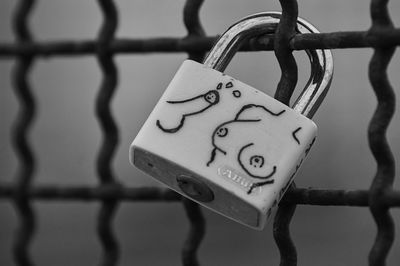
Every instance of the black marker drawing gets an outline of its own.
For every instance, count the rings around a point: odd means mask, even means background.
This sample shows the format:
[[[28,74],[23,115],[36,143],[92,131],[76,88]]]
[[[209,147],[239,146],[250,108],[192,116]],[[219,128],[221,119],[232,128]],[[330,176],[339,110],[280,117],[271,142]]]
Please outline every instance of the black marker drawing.
[[[308,146],[304,152],[304,157],[302,157],[300,161],[297,164],[294,171],[291,175],[289,179],[285,185],[280,191],[279,195],[279,199],[281,199],[284,193],[287,189],[293,180],[294,177],[300,168],[304,160],[308,154],[316,139],[316,137],[314,137],[311,141]]]
[[[170,125],[172,122],[172,126],[165,126],[166,121],[162,122],[159,118],[156,122],[157,127],[161,130],[166,133],[175,133],[181,129],[184,125],[186,118],[200,114],[204,112],[214,106],[218,104],[221,96],[220,91],[223,87],[223,83],[221,82],[215,87],[217,88],[191,98],[180,100],[171,100],[165,101],[169,104],[178,106],[182,108],[177,115],[179,115],[178,120],[167,121]],[[241,94],[239,90],[235,90],[232,95],[237,98],[241,97]],[[231,88],[234,86],[231,80],[224,86],[227,88]]]
[[[269,174],[265,175],[257,175],[253,173],[252,174],[248,168],[248,167],[249,166],[254,168],[262,168],[264,165],[265,161],[263,155],[254,155],[249,158],[247,163],[247,166],[245,166],[243,160],[242,155],[243,151],[250,147],[251,147],[255,144],[253,143],[249,143],[241,148],[238,154],[237,158],[240,165],[247,174],[253,178],[266,179],[272,176],[276,171],[276,165],[275,167],[274,165],[272,170]]]
[[[296,135],[302,128],[303,127],[299,127],[292,132],[292,135],[296,142],[300,145],[300,142]]]
[[[241,92],[238,90],[234,90],[232,93],[234,97],[238,98],[241,97]]]
[[[243,117],[246,112],[246,111],[251,110],[256,110],[258,113],[258,110],[260,110],[268,113],[273,116],[279,116],[285,112],[287,110],[281,110],[280,112],[276,113],[271,111],[267,108],[263,106],[254,104],[250,104],[243,106],[240,110],[235,117],[235,120],[238,120],[241,115]],[[258,108],[260,109],[257,109]]]
[[[305,151],[305,155],[308,155],[309,152],[314,143],[315,143],[316,137],[314,137],[309,145]]]
[[[225,87],[228,88],[232,88],[233,87],[233,83],[232,82],[228,82]]]
[[[262,143],[256,143],[258,134],[262,128],[269,127],[266,116],[278,117],[285,113],[284,109],[277,112],[273,112],[264,106],[253,104],[249,104],[242,107],[233,120],[228,121],[221,124],[214,130],[212,137],[212,148],[210,159],[207,163],[207,167],[216,160],[217,152],[227,155],[228,153],[237,152],[236,156],[238,163],[245,173],[251,177],[257,179],[263,180],[252,184],[247,192],[249,195],[255,188],[270,184],[274,182],[272,178],[275,174],[277,170],[277,165],[271,165],[267,160],[267,153],[268,151]]]
[[[251,156],[248,160],[248,162],[243,162],[242,153],[244,150],[254,145],[254,143],[249,143],[241,148],[238,154],[237,158],[240,165],[245,172],[250,176],[254,178],[261,179],[268,179],[274,175],[276,171],[277,166],[273,166],[271,172],[267,174],[264,176],[253,174],[251,171],[244,163],[245,163],[249,164],[247,165],[254,168],[254,169],[258,168],[262,169],[264,165],[265,161],[263,155],[255,155]],[[249,187],[251,188],[247,191],[247,195],[251,193],[253,189],[268,184],[274,183],[274,179],[270,180],[254,183]]]
[[[200,100],[201,101],[205,101],[206,106],[201,108],[201,109],[191,112],[187,113],[184,113],[181,117],[179,124],[175,127],[171,128],[166,128],[162,126],[160,120],[157,120],[156,125],[163,131],[167,133],[174,133],[176,132],[183,127],[186,117],[187,117],[199,114],[205,111],[211,107],[219,102],[219,95],[218,91],[214,90],[211,90],[207,92],[207,93],[199,95],[195,97],[188,99],[177,101],[167,101],[167,103],[172,104],[181,104]]]

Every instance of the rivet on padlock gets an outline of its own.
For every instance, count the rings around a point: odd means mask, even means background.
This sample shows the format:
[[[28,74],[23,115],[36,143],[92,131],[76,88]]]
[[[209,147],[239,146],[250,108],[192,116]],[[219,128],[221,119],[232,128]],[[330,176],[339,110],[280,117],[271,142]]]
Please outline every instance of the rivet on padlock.
[[[265,12],[246,17],[229,28],[220,38],[202,64],[187,59],[182,65],[133,142],[130,149],[130,161],[137,167],[181,194],[205,206],[230,218],[253,228],[262,229],[266,221],[287,189],[315,140],[317,127],[310,119],[318,108],[330,85],[333,72],[332,56],[330,50],[313,50],[307,51],[311,64],[311,77],[292,109],[269,96],[219,71],[223,71],[243,41],[249,38],[268,33],[272,33],[281,16],[279,12]],[[297,20],[297,29],[299,33],[318,33],[316,29],[302,18]]]

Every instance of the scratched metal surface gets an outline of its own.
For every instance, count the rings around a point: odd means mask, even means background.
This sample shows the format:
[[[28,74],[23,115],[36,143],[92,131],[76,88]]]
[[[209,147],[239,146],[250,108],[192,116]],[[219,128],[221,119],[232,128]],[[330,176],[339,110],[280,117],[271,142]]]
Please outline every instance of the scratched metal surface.
[[[34,245],[35,239],[40,238],[41,223],[45,223],[46,215],[38,214],[38,202],[72,202],[82,204],[97,202],[95,213],[88,212],[95,221],[92,225],[96,227],[97,239],[92,239],[90,243],[98,245],[99,265],[120,265],[122,253],[129,253],[129,247],[124,247],[116,234],[116,216],[125,203],[147,204],[165,202],[181,202],[189,224],[180,252],[182,265],[202,265],[201,245],[206,235],[205,216],[198,205],[165,188],[157,186],[132,186],[117,176],[113,160],[118,149],[121,132],[112,109],[113,97],[117,94],[119,71],[116,62],[123,56],[149,53],[166,54],[182,53],[199,62],[215,41],[216,36],[206,34],[200,18],[200,8],[207,3],[200,0],[187,0],[183,6],[183,23],[186,33],[185,37],[169,37],[119,38],[117,34],[119,18],[118,3],[108,0],[98,0],[100,31],[93,39],[77,40],[38,40],[29,26],[37,8],[46,4],[36,0],[21,0],[13,7],[12,24],[15,41],[0,41],[0,60],[13,60],[12,84],[19,110],[12,127],[12,143],[17,162],[17,174],[11,179],[0,179],[0,199],[12,207],[16,222],[10,250],[15,265],[38,265]],[[283,14],[274,36],[263,36],[244,45],[243,51],[273,50],[282,74],[274,97],[288,105],[297,82],[297,64],[292,51],[313,48],[350,49],[370,47],[374,49],[369,64],[368,77],[377,102],[375,111],[365,115],[372,115],[366,134],[371,154],[377,166],[368,186],[363,188],[316,189],[306,182],[306,187],[293,186],[283,199],[272,226],[277,251],[280,255],[280,265],[294,265],[301,264],[302,243],[293,239],[291,232],[296,214],[296,205],[318,206],[363,207],[370,210],[371,228],[376,233],[370,245],[365,264],[380,266],[386,264],[395,239],[395,226],[400,222],[393,219],[391,209],[400,207],[400,191],[393,188],[396,166],[393,152],[398,152],[399,146],[388,145],[387,131],[395,111],[395,99],[393,86],[388,76],[388,66],[400,41],[400,29],[394,26],[388,12],[388,1],[372,0],[370,6],[371,26],[365,30],[341,30],[327,33],[296,35],[294,27],[300,8],[307,9],[295,0],[280,1]],[[97,121],[92,123],[99,128],[98,147],[93,157],[96,177],[85,183],[77,185],[40,182],[35,182],[38,163],[46,159],[37,158],[35,148],[40,149],[29,137],[36,123],[40,123],[40,104],[48,104],[35,98],[37,88],[32,85],[31,75],[40,60],[48,58],[91,56],[98,61],[91,63],[100,68],[98,90],[92,104]],[[325,260],[330,261],[329,255],[336,256],[328,251]],[[261,265],[263,261],[254,261],[254,265]],[[136,263],[133,256],[130,263]]]

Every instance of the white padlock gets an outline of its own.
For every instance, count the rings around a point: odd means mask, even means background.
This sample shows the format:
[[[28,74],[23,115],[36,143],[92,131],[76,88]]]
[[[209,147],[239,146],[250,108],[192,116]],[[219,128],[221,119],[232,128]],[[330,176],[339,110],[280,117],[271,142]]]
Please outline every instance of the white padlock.
[[[311,76],[307,85],[291,109],[287,106],[258,90],[222,73],[244,39],[267,33],[279,22],[280,12],[265,12],[246,17],[229,28],[220,38],[202,64],[187,59],[182,65],[133,142],[130,149],[130,161],[136,166],[179,193],[234,220],[256,229],[262,229],[267,219],[271,214],[291,182],[315,140],[317,127],[309,118],[314,114],[329,88],[333,72],[332,56],[329,50],[315,50],[307,51],[312,66]],[[298,19],[297,26],[299,33],[311,33],[318,32],[315,28],[303,19]]]

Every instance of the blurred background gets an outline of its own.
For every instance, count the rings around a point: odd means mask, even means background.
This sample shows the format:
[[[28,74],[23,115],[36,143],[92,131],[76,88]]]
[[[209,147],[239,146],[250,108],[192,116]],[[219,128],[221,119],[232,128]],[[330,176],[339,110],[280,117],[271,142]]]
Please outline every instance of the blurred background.
[[[95,161],[102,137],[94,112],[94,103],[102,77],[96,58],[92,56],[42,58],[36,60],[29,78],[38,108],[36,119],[30,132],[29,139],[37,159],[37,168],[34,182],[38,184],[79,185],[96,185]],[[337,189],[368,189],[376,170],[376,165],[368,147],[367,128],[376,105],[376,99],[368,80],[367,72],[372,48],[334,50],[335,74],[330,91],[314,118],[319,128],[318,140],[296,178],[298,187]],[[119,148],[113,162],[114,171],[119,181],[129,187],[162,186],[130,165],[128,161],[128,148],[179,66],[187,54],[120,54],[115,57],[120,80],[111,106],[120,131]],[[366,265],[368,253],[376,236],[376,227],[368,208],[299,206],[291,223],[291,233],[297,248],[299,265]],[[180,265],[180,249],[190,226],[181,203],[121,203],[114,222],[114,228],[121,247],[120,265]],[[101,256],[101,247],[97,238],[96,228],[99,203],[36,201],[33,205],[37,215],[37,232],[32,242],[31,252],[35,265],[97,265]],[[272,236],[272,222],[261,232],[249,229],[203,208],[207,223],[207,233],[199,252],[201,265],[279,265],[279,253]],[[31,28],[35,39],[44,41],[95,39],[103,19],[96,1],[63,0],[40,0],[30,18]],[[182,21],[183,0],[156,1],[152,0],[116,0],[119,13],[118,38],[165,37],[182,37],[187,34]],[[322,32],[367,30],[370,26],[369,1],[332,1],[304,0],[299,2],[299,15],[312,23]],[[15,178],[18,162],[10,142],[11,128],[18,112],[18,103],[14,94],[10,77],[14,64],[12,59],[0,60],[0,182],[12,182]],[[279,1],[251,0],[205,1],[201,11],[201,20],[208,36],[221,34],[228,26],[244,16],[263,11],[281,10]],[[238,53],[227,69],[226,73],[273,96],[280,77],[280,70],[273,52]],[[11,250],[18,218],[12,202],[1,200],[0,205],[0,265],[13,265]],[[1,0],[0,5],[0,43],[14,41],[10,20],[17,1]],[[389,130],[388,139],[397,162],[400,162],[400,114],[398,106]],[[391,62],[388,74],[397,95],[400,87],[400,55],[397,51]],[[310,71],[305,52],[294,52],[299,62],[299,78],[298,89],[305,85]],[[400,239],[398,234],[388,259],[388,265],[400,265]],[[400,1],[392,1],[389,5],[394,24],[400,25]],[[390,210],[396,222],[396,231],[400,232],[400,213],[398,209]],[[400,189],[398,177],[394,187]]]

